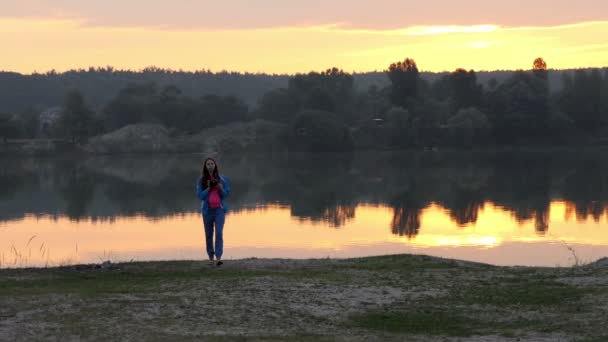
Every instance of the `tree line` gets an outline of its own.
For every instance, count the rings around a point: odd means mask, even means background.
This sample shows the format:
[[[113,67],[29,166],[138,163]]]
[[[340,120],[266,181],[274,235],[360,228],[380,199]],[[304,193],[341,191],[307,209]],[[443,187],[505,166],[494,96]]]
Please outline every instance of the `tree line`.
[[[399,148],[453,146],[605,144],[608,131],[608,69],[582,69],[562,72],[558,88],[550,79],[547,64],[541,57],[534,60],[530,70],[517,70],[482,82],[474,70],[458,69],[450,73],[439,74],[431,80],[423,77],[415,60],[406,58],[388,66],[383,73],[387,83],[371,83],[365,90],[355,85],[362,77],[336,68],[288,77],[282,86],[265,88],[254,102],[230,93],[208,93],[199,97],[188,87],[187,91],[176,85],[151,81],[126,84],[101,104],[90,104],[82,89],[72,89],[65,94],[55,129],[47,134],[77,143],[85,142],[89,137],[118,129],[126,125],[138,123],[157,123],[165,126],[178,135],[194,134],[204,129],[234,122],[265,120],[285,125],[281,140],[292,149],[314,151],[340,151],[364,148],[394,149]],[[23,109],[15,112],[4,111],[0,116],[0,138],[33,138],[41,136],[39,110]],[[96,71],[107,76],[126,72],[103,69]],[[173,73],[165,70],[149,70],[168,78]],[[244,74],[242,81],[247,78],[264,77]],[[222,82],[217,78],[215,82],[220,88]],[[238,88],[238,80],[230,86]],[[104,86],[100,79],[98,86]]]

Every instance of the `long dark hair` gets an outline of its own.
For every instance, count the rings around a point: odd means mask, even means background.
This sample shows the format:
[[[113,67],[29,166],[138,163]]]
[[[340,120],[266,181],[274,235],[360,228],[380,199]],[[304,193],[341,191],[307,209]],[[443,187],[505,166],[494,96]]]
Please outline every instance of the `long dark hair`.
[[[213,158],[209,157],[208,156],[203,163],[203,169],[201,174],[202,176],[202,187],[204,190],[207,186],[207,181],[211,179],[211,176],[206,166],[207,161],[212,160],[215,164],[215,168],[213,172],[213,178],[219,181],[219,168],[217,163]]]

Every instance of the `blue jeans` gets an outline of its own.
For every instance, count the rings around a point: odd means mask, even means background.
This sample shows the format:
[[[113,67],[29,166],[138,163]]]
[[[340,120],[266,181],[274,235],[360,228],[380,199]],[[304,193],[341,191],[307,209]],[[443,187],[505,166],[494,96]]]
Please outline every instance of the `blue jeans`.
[[[206,241],[206,248],[209,259],[213,259],[214,256],[221,258],[223,251],[223,230],[225,219],[225,212],[223,208],[208,208],[207,215],[203,215],[203,219]],[[214,227],[215,229],[215,247],[214,249],[213,239]]]

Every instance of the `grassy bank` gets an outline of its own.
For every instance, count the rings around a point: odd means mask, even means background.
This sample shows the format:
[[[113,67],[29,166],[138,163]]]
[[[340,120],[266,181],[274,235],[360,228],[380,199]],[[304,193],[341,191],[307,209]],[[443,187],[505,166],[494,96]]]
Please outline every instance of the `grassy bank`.
[[[499,267],[422,256],[401,255],[338,260],[325,259],[319,260],[254,259],[230,261],[219,269],[194,261],[133,263],[115,264],[108,268],[81,266],[47,269],[0,270],[0,340],[47,340],[56,338],[90,340],[303,340],[461,340],[564,340],[597,341],[608,340],[608,266],[594,265],[572,268]]]

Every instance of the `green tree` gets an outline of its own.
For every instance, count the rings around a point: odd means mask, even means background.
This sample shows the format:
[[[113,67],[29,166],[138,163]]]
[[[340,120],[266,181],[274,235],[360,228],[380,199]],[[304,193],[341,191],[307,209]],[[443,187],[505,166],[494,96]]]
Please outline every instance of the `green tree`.
[[[474,144],[483,142],[489,134],[490,127],[488,118],[485,114],[474,107],[460,109],[457,114],[449,118],[446,125],[450,145],[470,146]]]
[[[59,121],[59,123],[66,135],[71,141],[73,143],[81,142],[88,137],[89,133],[92,129],[93,121],[93,113],[85,104],[82,94],[76,90],[72,90],[65,95],[63,109]]]
[[[391,83],[391,100],[394,105],[407,108],[408,102],[408,98],[418,96],[419,71],[416,63],[413,59],[407,58],[402,62],[391,63],[387,71],[386,72]]]

